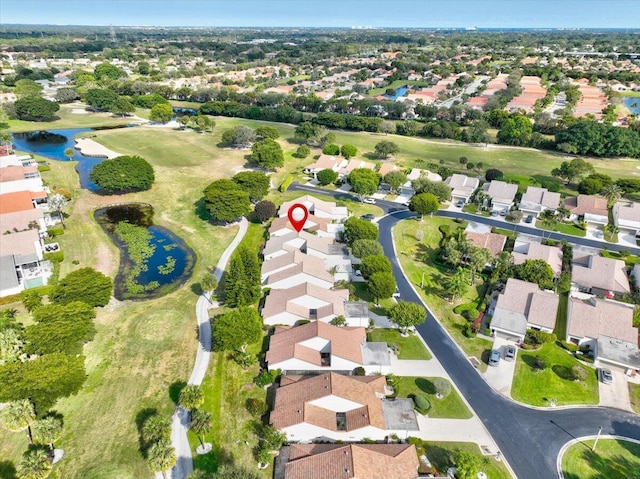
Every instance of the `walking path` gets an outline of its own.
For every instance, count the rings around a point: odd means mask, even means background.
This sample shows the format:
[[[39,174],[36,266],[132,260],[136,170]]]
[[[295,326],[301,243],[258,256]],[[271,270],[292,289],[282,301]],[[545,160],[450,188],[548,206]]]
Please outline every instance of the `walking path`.
[[[209,365],[212,348],[211,329],[208,310],[218,307],[218,303],[211,300],[211,291],[201,294],[196,304],[196,313],[199,331],[199,345],[194,366],[188,384],[201,385]],[[190,446],[188,440],[187,433],[189,426],[189,412],[179,406],[175,410],[172,420],[171,442],[175,450],[177,461],[170,474],[171,479],[185,479],[193,469],[193,463]],[[237,235],[221,256],[213,273],[218,282],[219,282],[231,256],[245,235],[248,229],[248,221],[243,216]],[[156,479],[163,479],[162,473],[156,473]]]

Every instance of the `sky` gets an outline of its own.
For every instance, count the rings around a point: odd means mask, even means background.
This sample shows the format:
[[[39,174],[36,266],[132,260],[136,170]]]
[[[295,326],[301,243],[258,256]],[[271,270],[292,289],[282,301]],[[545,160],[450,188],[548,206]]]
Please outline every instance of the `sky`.
[[[119,0],[0,0],[0,24],[112,25],[117,26],[158,26],[297,27],[350,27],[355,26],[425,28],[630,28],[640,28],[640,6],[637,0],[367,0]]]

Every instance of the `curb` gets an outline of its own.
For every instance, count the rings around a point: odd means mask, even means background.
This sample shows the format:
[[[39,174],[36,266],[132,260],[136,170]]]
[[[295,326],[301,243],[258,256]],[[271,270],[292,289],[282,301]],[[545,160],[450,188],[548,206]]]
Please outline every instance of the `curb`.
[[[599,436],[595,435],[588,436],[583,436],[572,440],[564,444],[560,450],[558,454],[557,461],[557,472],[560,479],[564,479],[565,478],[564,474],[562,470],[562,459],[564,454],[569,447],[577,443],[581,442],[585,440],[595,439]],[[602,434],[598,437],[601,439],[611,439],[625,441],[640,444],[640,440],[629,438],[624,436],[612,435],[604,435]]]

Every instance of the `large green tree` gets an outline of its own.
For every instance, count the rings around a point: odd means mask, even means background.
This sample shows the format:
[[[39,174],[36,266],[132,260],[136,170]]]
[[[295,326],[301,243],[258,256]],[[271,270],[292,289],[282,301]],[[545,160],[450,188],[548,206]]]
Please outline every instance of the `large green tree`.
[[[267,195],[270,185],[270,178],[262,172],[256,171],[242,171],[233,176],[232,180],[237,183],[241,190],[248,191],[251,201],[255,203],[259,201]]]
[[[124,193],[149,190],[152,186],[155,179],[155,175],[153,166],[140,156],[121,156],[113,159],[103,161],[95,165],[90,174],[90,180],[97,185],[108,194],[120,194]]]
[[[390,186],[393,192],[397,192],[401,186],[407,182],[407,177],[406,173],[400,170],[395,170],[397,171],[392,171],[388,173],[384,176],[384,182]]]
[[[181,391],[179,397],[179,402],[181,406],[185,409],[190,411],[194,410],[201,405],[204,401],[204,394],[202,389],[199,385],[191,384],[184,387]]]
[[[130,113],[134,113],[136,109],[132,102],[127,98],[123,96],[119,96],[112,104],[110,109],[113,114],[122,116],[123,117]]]
[[[400,301],[391,307],[388,312],[389,317],[401,330],[403,334],[406,334],[409,328],[423,323],[426,319],[426,311],[424,307],[416,303],[405,301]]]
[[[551,174],[556,177],[563,179],[570,183],[575,179],[595,173],[595,170],[592,164],[580,158],[576,158],[570,161],[565,161],[561,163],[560,167],[552,170]]]
[[[93,88],[88,90],[84,96],[85,102],[92,107],[97,108],[103,110],[111,110],[111,109],[118,98],[118,94],[111,89]]]
[[[361,261],[360,268],[362,275],[365,279],[369,279],[374,273],[381,273],[379,272],[392,273],[392,267],[391,263],[387,257],[383,255],[372,255],[364,257]]]
[[[525,116],[521,115],[514,115],[503,123],[501,128],[497,135],[498,142],[500,143],[518,146],[527,146],[531,139],[533,132],[531,120]]]
[[[392,273],[379,272],[372,274],[368,281],[367,286],[370,293],[376,302],[376,304],[379,300],[391,297],[396,288],[396,282]]]
[[[360,196],[361,200],[365,196],[370,195],[376,192],[381,181],[381,175],[373,170],[366,168],[358,168],[353,170],[352,170],[348,177],[348,181],[352,188],[352,191]]]
[[[167,104],[157,104],[152,107],[150,113],[149,120],[156,122],[165,123],[169,122],[174,115],[173,109],[171,105]]]
[[[248,148],[256,141],[257,137],[256,131],[243,125],[239,125],[231,129],[224,131],[222,135],[222,142],[226,143],[238,148]]]
[[[229,266],[223,277],[223,291],[225,304],[231,307],[247,306],[256,302],[260,297],[261,292],[260,287],[260,267],[259,260],[256,254],[247,248],[242,247],[234,255],[229,262]]]
[[[32,97],[39,97],[42,93],[43,87],[37,83],[33,80],[29,79],[21,79],[16,82],[14,92],[17,98]]]
[[[234,181],[227,179],[222,179],[212,182],[204,191],[205,204],[213,220],[221,222],[229,222],[234,221],[250,212],[251,208],[250,194],[244,190]]]
[[[368,256],[373,255],[380,255],[384,254],[383,248],[377,240],[367,239],[360,239],[352,242],[351,247],[352,254],[356,257],[362,259]]]
[[[0,419],[4,427],[11,431],[21,431],[26,430],[29,438],[29,443],[33,445],[33,436],[31,426],[34,422],[36,418],[35,408],[32,402],[28,399],[20,399],[7,404],[0,414]]]
[[[141,429],[141,437],[147,447],[155,443],[170,440],[171,430],[171,422],[169,418],[157,413],[155,413],[144,420]]]
[[[349,245],[353,245],[357,241],[363,239],[374,240],[378,240],[379,231],[375,224],[363,219],[357,218],[352,216],[347,219],[344,224],[344,230],[346,239]]]
[[[160,472],[165,479],[167,478],[167,471],[171,469],[176,463],[176,456],[174,447],[167,441],[161,441],[155,443],[150,446],[147,452],[147,462],[150,468],[155,472]]]
[[[51,120],[59,109],[59,105],[55,102],[38,97],[25,97],[18,100],[14,104],[17,117],[22,120],[33,121],[40,121]]]
[[[380,158],[385,159],[395,154],[400,150],[397,144],[391,141],[383,140],[375,145],[375,154]]]
[[[67,304],[76,301],[81,301],[93,307],[101,307],[106,305],[110,300],[113,287],[113,283],[111,279],[103,274],[91,268],[81,268],[70,273],[61,280],[49,296],[50,300],[56,303],[63,304]]]
[[[527,259],[521,264],[515,267],[516,277],[521,280],[537,284],[542,289],[552,289],[553,285],[554,273],[550,265],[545,261],[541,259]]]
[[[51,462],[46,452],[42,449],[30,449],[24,453],[17,466],[16,471],[19,479],[44,479],[49,476],[52,468]]]
[[[422,216],[427,214],[431,214],[437,212],[439,208],[439,199],[434,194],[430,193],[422,193],[415,195],[411,198],[409,206],[410,210],[418,213]]]
[[[247,345],[258,342],[262,337],[262,319],[259,314],[254,308],[246,307],[242,307],[216,316],[212,320],[214,349],[221,351],[238,351],[242,352],[246,349]]]
[[[416,193],[417,194],[426,193],[430,193],[436,196],[440,202],[451,200],[451,189],[445,182],[436,182],[429,180],[425,175],[412,182],[412,186]]]
[[[278,142],[270,138],[267,138],[252,145],[252,160],[260,167],[269,170],[273,170],[284,165],[284,156],[282,148]]]
[[[95,67],[94,72],[94,77],[98,80],[117,80],[127,76],[126,72],[122,69],[111,64],[107,62],[103,62]]]

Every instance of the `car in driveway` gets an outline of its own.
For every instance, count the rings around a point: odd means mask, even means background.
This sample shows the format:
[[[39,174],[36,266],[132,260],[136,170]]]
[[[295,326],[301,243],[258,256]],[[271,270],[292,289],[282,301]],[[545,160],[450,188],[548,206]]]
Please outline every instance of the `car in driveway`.
[[[504,359],[507,361],[512,361],[515,359],[516,351],[515,347],[510,345],[505,347]]]
[[[371,214],[365,214],[361,216],[361,220],[362,219],[369,221],[373,221],[375,219],[375,215]]]
[[[375,204],[376,202],[376,198],[366,197],[363,199],[363,203],[370,204]]]
[[[463,200],[459,200],[458,202],[457,200],[456,207],[461,208],[464,206],[464,202]]]
[[[490,216],[494,217],[497,216],[499,215],[497,214],[499,214],[497,210],[492,210],[490,214]]]
[[[501,210],[499,214],[501,215],[499,216],[505,217],[507,214],[507,210]]]
[[[603,384],[611,384],[613,381],[613,377],[611,371],[611,370],[605,368],[601,368],[600,367],[599,372],[600,379]]]
[[[533,215],[528,215],[525,219],[525,223],[531,224],[532,222],[533,224],[533,219],[534,219]]]
[[[501,356],[500,351],[496,349],[495,349],[491,351],[489,358],[489,365],[492,366],[498,366]]]

